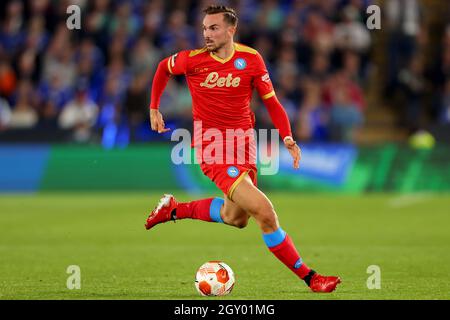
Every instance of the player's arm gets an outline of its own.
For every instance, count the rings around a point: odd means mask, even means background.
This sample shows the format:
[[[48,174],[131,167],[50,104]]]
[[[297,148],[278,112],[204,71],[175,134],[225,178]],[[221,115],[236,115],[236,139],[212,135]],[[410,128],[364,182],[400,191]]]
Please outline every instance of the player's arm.
[[[261,56],[257,53],[257,71],[254,80],[254,84],[264,104],[268,111],[274,126],[278,129],[283,142],[293,158],[293,167],[297,169],[299,166],[299,162],[301,158],[301,150],[292,137],[291,127],[287,113],[277,98],[271,81],[263,60]]]
[[[279,131],[282,138],[285,146],[293,158],[293,167],[298,170],[299,164],[301,157],[301,150],[292,137],[290,122],[286,112],[277,98],[275,94],[273,96],[263,101],[268,111],[274,125]]]
[[[173,55],[162,60],[159,64],[153,79],[151,92],[150,113],[150,119],[151,129],[162,133],[169,131],[169,128],[165,128],[165,124],[162,115],[159,111],[160,100],[164,90],[171,75],[180,75],[186,73],[187,57],[187,51],[183,51]]]

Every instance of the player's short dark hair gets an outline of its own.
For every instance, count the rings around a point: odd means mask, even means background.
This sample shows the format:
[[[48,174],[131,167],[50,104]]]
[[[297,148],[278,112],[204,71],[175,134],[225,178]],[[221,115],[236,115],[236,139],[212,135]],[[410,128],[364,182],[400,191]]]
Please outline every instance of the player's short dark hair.
[[[221,5],[211,5],[202,11],[207,15],[212,14],[223,13],[224,15],[224,21],[230,24],[231,25],[236,26],[238,21],[237,15],[234,9]]]

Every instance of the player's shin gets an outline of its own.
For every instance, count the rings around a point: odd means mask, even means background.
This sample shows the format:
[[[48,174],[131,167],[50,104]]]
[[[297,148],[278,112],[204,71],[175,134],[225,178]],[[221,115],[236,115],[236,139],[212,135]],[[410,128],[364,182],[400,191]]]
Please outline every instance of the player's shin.
[[[224,223],[220,214],[220,210],[224,203],[224,200],[221,198],[215,197],[217,198],[210,198],[193,201],[185,203],[179,203],[177,208],[175,212],[173,212],[175,219],[185,219],[187,218],[201,220],[209,222],[217,222]]]
[[[304,280],[312,270],[303,262],[292,241],[288,234],[280,228],[274,232],[266,234],[263,234],[263,238],[270,251],[284,264],[291,270],[299,277]]]

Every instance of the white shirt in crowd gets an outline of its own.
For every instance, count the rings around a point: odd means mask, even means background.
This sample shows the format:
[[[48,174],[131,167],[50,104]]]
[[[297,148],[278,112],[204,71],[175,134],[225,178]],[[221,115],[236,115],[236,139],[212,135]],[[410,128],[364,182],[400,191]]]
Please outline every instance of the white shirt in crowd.
[[[78,100],[74,99],[66,104],[63,109],[59,117],[58,122],[59,126],[64,129],[69,129],[77,126],[82,124],[91,127],[94,125],[97,118],[98,112],[98,106],[92,101],[88,99],[82,100]]]

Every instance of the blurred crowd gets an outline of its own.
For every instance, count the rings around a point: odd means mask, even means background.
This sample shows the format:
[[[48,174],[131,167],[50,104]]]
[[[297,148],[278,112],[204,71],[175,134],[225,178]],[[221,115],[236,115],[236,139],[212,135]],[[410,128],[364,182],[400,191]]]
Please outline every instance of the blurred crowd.
[[[159,60],[179,50],[202,47],[202,10],[212,1],[129,0],[76,0],[69,1],[31,0],[27,1],[11,0],[2,3],[0,34],[0,133],[27,130],[68,133],[68,139],[79,142],[99,142],[106,146],[125,145],[132,141],[146,141],[159,138],[148,127],[148,110],[152,78]],[[235,8],[239,17],[237,41],[255,48],[264,57],[279,99],[288,113],[295,137],[302,141],[351,141],[359,128],[363,125],[366,100],[365,90],[371,66],[372,35],[365,25],[368,0],[251,0],[233,1],[215,1]],[[177,77],[174,81],[170,81],[161,101],[161,110],[169,126],[190,128],[191,124],[191,104],[189,91],[182,77]],[[412,97],[421,91],[420,64],[412,57],[407,68],[399,70],[400,78],[391,78],[396,88],[410,88]],[[260,99],[256,97],[252,104],[259,127],[272,127],[270,118]],[[81,7],[81,29],[69,30],[65,22],[70,15],[66,10],[71,3]],[[450,33],[447,33],[442,69],[448,73],[450,62]],[[446,95],[442,99],[449,102],[450,85],[448,81],[444,84]],[[398,53],[398,41],[394,39],[392,50]],[[392,71],[402,67],[394,64]],[[392,37],[404,36],[396,33]]]
[[[384,10],[387,39],[387,74],[384,93],[388,104],[395,108],[399,121],[399,125],[408,129],[411,134],[434,124],[450,125],[450,3],[441,2],[441,11],[433,18],[430,14],[426,15],[426,2],[417,0],[390,0],[385,2]],[[438,20],[431,24],[430,20]],[[425,26],[427,18],[429,26]]]

